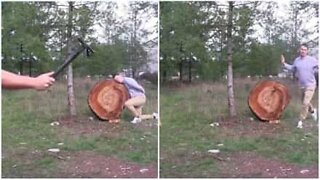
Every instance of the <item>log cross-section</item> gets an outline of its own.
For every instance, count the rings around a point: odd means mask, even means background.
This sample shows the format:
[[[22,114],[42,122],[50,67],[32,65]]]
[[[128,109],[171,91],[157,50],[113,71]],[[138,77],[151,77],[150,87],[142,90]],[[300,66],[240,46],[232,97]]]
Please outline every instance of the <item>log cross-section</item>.
[[[288,88],[284,85],[276,81],[268,80],[264,80],[266,81],[262,81],[255,85],[255,86],[250,92],[248,99],[248,103],[251,110],[259,119],[266,121],[275,121],[280,120],[280,118],[284,110],[289,103],[291,97],[289,93]]]
[[[112,80],[104,80],[97,83],[95,85],[89,92],[88,101],[89,106],[94,113],[102,120],[110,120],[119,119],[121,115],[121,113],[124,107],[124,103],[128,100],[129,96],[128,91],[124,85],[115,81],[116,80],[110,79]]]

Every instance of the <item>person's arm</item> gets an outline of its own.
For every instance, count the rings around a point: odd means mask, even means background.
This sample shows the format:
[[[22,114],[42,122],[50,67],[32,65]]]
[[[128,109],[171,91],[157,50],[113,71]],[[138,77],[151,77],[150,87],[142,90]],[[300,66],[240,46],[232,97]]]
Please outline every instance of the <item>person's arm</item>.
[[[48,88],[54,83],[55,79],[50,76],[55,72],[51,72],[43,74],[42,74],[36,77],[31,77],[18,75],[4,70],[2,70],[1,79],[2,77],[2,87],[6,89],[31,89],[44,90]]]
[[[319,62],[315,57],[313,60],[314,65],[313,66],[314,73],[318,73],[319,67],[318,66],[318,62]]]
[[[137,90],[141,92],[145,93],[145,91],[143,87],[137,83],[137,81],[131,78],[129,78],[125,77],[123,81],[123,83],[124,83],[129,87]]]
[[[293,71],[294,69],[294,65],[287,64],[285,61],[285,59],[283,55],[281,55],[281,60],[280,60],[284,68],[290,71]]]

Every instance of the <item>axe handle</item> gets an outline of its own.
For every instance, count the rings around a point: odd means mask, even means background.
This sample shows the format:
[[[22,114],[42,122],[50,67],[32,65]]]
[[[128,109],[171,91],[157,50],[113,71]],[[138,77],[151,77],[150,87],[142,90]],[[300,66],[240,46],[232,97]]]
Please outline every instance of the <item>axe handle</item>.
[[[56,78],[69,64],[82,52],[84,48],[82,48],[75,53],[68,57],[68,59],[59,67],[58,68],[54,73],[52,76],[54,78]]]

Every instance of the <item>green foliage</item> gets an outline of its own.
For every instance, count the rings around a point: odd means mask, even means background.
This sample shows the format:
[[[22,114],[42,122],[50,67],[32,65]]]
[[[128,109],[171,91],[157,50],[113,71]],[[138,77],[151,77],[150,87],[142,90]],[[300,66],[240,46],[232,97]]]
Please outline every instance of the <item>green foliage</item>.
[[[251,46],[251,50],[248,54],[247,59],[244,59],[244,63],[240,63],[239,67],[246,67],[246,71],[245,71],[241,74],[248,75],[252,75],[250,76],[259,75],[267,76],[270,75],[277,75],[281,68],[281,66],[279,63],[279,58],[282,53],[281,49],[273,45],[263,44],[252,44]]]
[[[37,7],[34,3],[26,2],[2,2],[2,9],[3,7],[2,16],[2,28],[2,43],[3,65],[6,69],[13,71],[19,71],[19,69],[15,66],[22,57],[28,57],[35,56],[39,59],[44,61],[48,61],[48,52],[45,48],[45,40],[42,34],[41,27],[41,22],[35,21],[40,17],[37,13]],[[41,71],[46,70],[45,68],[39,70]]]
[[[211,80],[215,81],[220,79],[225,73],[226,69],[226,62],[224,61],[209,61],[201,63],[198,71],[202,80]]]
[[[168,77],[175,73],[171,67],[174,67],[174,69],[179,69],[174,65],[188,61],[193,61],[190,59],[194,59],[197,61],[206,61],[207,57],[205,46],[205,42],[203,39],[203,35],[202,26],[200,18],[202,18],[199,12],[199,8],[196,3],[190,2],[162,2],[160,5],[160,9],[162,13],[160,13],[160,55],[162,59],[160,62],[161,66],[160,70],[162,71],[161,74],[163,74],[163,71],[168,71]]]
[[[78,60],[73,63],[74,65],[74,72],[79,75],[108,75],[114,73],[119,72],[128,58],[128,54],[126,50],[126,46],[125,42],[124,42],[119,41],[114,44],[107,45],[103,44],[98,45],[94,46],[95,52],[92,56],[88,58],[84,56],[80,57],[79,58]]]

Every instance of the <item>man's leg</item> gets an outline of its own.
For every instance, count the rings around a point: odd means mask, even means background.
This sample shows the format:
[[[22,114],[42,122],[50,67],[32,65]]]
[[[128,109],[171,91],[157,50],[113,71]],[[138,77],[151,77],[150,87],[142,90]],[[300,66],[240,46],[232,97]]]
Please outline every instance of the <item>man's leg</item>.
[[[141,108],[146,101],[146,98],[143,96],[138,96],[136,97],[131,98],[125,102],[125,107],[129,109],[135,117],[139,117],[141,115],[141,111],[140,113],[139,110],[136,109],[136,107],[140,107],[141,105]]]
[[[302,108],[300,114],[300,119],[301,121],[305,120],[308,114],[309,110],[313,109],[313,107],[311,103],[312,98],[314,94],[315,88],[304,88],[306,89],[302,89]]]

